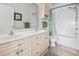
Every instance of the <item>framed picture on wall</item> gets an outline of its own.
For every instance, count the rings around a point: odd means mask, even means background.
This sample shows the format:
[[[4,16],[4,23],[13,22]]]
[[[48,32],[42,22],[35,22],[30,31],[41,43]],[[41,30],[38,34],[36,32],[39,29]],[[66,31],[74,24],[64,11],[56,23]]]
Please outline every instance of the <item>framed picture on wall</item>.
[[[21,21],[22,21],[22,14],[20,13],[16,13],[15,11],[14,16],[14,20]]]

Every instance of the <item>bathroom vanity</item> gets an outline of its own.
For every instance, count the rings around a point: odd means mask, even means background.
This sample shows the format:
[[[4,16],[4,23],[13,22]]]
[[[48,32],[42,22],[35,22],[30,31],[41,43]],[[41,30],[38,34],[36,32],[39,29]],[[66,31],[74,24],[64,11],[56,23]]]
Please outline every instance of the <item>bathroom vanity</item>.
[[[49,41],[49,35],[48,31],[40,30],[36,31],[32,31],[22,32],[16,33],[13,35],[4,35],[0,37],[0,56],[38,56],[43,55],[48,51]]]

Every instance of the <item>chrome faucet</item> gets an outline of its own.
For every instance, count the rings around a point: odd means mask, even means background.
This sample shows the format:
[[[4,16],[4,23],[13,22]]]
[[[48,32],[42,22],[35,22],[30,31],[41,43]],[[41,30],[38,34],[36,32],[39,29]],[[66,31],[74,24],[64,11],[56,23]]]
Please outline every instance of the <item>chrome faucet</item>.
[[[14,34],[13,30],[10,30],[10,35],[14,35]]]
[[[14,35],[13,27],[11,27],[10,31],[10,35]]]

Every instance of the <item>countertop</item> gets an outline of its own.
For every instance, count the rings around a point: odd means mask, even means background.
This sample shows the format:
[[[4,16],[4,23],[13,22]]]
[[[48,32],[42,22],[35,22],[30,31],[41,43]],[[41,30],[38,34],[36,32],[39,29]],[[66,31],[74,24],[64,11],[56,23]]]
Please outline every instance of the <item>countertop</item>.
[[[0,45],[13,41],[27,37],[28,37],[42,33],[46,32],[48,31],[43,30],[40,30],[36,31],[28,31],[24,32],[26,31],[22,32],[17,32],[13,35],[0,35]]]

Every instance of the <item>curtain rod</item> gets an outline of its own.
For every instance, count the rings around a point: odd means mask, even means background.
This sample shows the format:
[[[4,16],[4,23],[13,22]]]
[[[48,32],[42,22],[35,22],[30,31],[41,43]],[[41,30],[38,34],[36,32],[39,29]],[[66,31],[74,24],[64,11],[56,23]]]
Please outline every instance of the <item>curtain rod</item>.
[[[73,3],[71,4],[63,5],[61,6],[50,9],[51,10],[57,9],[60,8],[67,6],[78,4],[79,4],[79,3]]]

